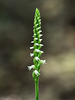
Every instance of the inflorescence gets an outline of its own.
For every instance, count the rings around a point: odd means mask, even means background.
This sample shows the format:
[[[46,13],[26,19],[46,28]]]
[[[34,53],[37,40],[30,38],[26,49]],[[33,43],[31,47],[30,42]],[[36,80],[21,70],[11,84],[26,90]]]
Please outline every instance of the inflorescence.
[[[34,31],[33,37],[33,41],[30,42],[33,43],[33,46],[29,48],[32,49],[33,49],[33,53],[30,53],[30,57],[34,57],[33,60],[34,65],[28,66],[28,67],[29,70],[33,69],[33,74],[32,75],[34,79],[35,81],[38,76],[39,78],[40,73],[40,67],[42,63],[43,65],[46,64],[46,60],[41,60],[40,58],[42,53],[43,53],[45,52],[41,51],[41,47],[45,45],[41,44],[42,39],[40,38],[44,35],[41,34],[42,30],[41,32],[41,24],[40,13],[38,9],[36,8],[34,22],[34,26],[33,33]]]

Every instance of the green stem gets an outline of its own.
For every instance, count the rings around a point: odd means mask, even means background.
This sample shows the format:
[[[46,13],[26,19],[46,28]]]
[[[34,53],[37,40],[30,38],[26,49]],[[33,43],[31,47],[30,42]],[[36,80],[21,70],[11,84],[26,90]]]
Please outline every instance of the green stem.
[[[39,79],[38,77],[35,81],[35,100],[39,100]]]

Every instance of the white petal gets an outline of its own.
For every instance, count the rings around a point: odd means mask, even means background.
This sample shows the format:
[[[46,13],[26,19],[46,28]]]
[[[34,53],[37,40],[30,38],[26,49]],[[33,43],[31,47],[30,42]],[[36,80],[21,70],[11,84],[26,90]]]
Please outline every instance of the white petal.
[[[34,23],[36,24],[36,19]]]
[[[38,40],[38,38],[34,38],[34,40]]]
[[[37,24],[33,26],[33,28],[38,26],[38,24]]]
[[[39,52],[43,53],[45,52],[41,51]]]
[[[38,49],[35,49],[36,52],[39,52],[44,53],[44,52]]]
[[[30,49],[34,49],[34,47],[30,47]]]
[[[32,53],[30,53],[30,57],[33,57],[35,55]]]
[[[37,30],[41,29],[41,27],[38,27]]]
[[[37,36],[36,35],[35,33],[34,36],[31,37]]]
[[[34,44],[37,46],[39,46],[39,44],[37,43]]]
[[[36,18],[39,19],[41,17]]]
[[[41,30],[39,31],[37,32],[40,33],[43,31]]]
[[[36,70],[34,71],[35,75],[39,76],[41,74]]]
[[[41,19],[39,19],[39,22],[41,22]]]
[[[38,24],[34,25],[37,26],[38,26]]]
[[[42,23],[40,22],[39,22],[40,24]]]
[[[39,49],[35,49],[36,52],[40,52],[40,50]]]
[[[42,44],[40,44],[40,46],[45,46]]]
[[[32,66],[28,66],[29,71],[35,67],[34,65],[30,65]]]
[[[31,41],[31,43],[34,43],[34,41]]]
[[[35,33],[32,37],[36,36],[36,35]]]
[[[41,60],[41,62],[43,65],[46,64],[46,60]]]
[[[41,60],[37,57],[35,57],[36,61]]]
[[[39,37],[40,35],[40,37],[44,35],[40,34]]]
[[[41,43],[42,40],[43,39],[39,39]]]

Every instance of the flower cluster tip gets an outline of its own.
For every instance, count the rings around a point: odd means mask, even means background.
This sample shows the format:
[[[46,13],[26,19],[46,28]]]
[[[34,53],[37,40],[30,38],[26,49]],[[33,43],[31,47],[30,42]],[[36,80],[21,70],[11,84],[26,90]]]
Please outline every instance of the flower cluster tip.
[[[34,69],[34,71],[33,71],[37,77],[38,76],[40,75],[39,71],[40,73],[39,69],[40,71],[40,67],[42,63],[43,65],[46,64],[46,60],[40,60],[40,57],[43,52],[44,54],[44,52],[40,50],[42,46],[43,46],[45,45],[41,44],[42,39],[40,38],[44,35],[41,34],[42,30],[41,29],[41,24],[40,13],[38,9],[36,8],[34,22],[34,26],[33,33],[34,31],[33,37],[33,41],[30,42],[33,43],[33,46],[29,48],[32,49],[33,49],[33,53],[30,53],[30,57],[33,57],[34,56],[33,60],[34,59],[33,61],[34,65],[28,66],[28,68],[29,70]]]

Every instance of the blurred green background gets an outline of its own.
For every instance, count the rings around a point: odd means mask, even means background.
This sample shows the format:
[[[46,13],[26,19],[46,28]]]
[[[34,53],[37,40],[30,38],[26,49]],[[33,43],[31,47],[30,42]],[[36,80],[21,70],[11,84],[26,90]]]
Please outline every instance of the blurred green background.
[[[32,39],[33,31],[33,22],[35,10],[37,8],[40,10],[42,22],[42,26],[43,42],[44,46],[42,49],[45,53],[43,54],[41,59],[45,59],[47,60],[47,64],[45,66],[41,66],[40,85],[40,100],[75,100],[75,0],[0,0],[0,100],[35,100],[34,96],[34,82],[32,78],[32,71],[28,72],[27,66],[32,64],[32,58],[30,58],[29,53],[32,51],[28,48],[33,45],[29,42],[31,42],[33,38]]]

